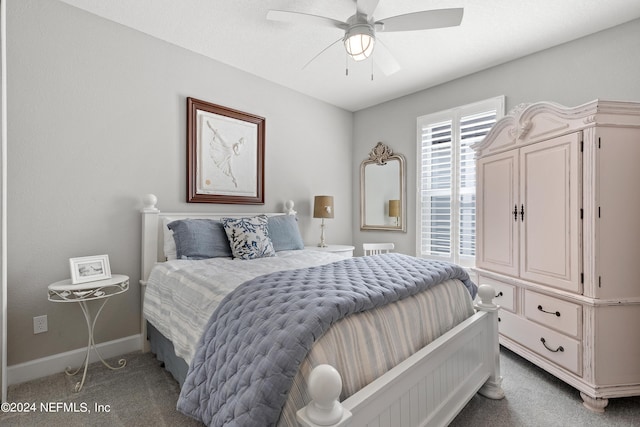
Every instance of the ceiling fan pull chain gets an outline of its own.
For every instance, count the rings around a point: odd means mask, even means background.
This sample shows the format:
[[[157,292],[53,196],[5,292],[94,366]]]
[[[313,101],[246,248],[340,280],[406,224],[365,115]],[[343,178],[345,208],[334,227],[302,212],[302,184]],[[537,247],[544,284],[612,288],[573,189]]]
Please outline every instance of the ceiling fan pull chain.
[[[375,80],[374,79],[374,72],[373,65],[373,61],[371,58],[370,62],[371,66],[371,81]]]
[[[345,74],[347,77],[349,73],[348,66],[349,66],[348,61],[348,57],[349,56],[345,55]]]

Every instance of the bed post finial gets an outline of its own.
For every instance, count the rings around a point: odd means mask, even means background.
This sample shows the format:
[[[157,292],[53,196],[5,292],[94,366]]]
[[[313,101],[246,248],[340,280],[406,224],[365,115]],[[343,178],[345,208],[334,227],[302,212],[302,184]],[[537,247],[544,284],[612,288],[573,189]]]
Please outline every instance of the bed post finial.
[[[481,302],[476,305],[484,308],[497,308],[497,306],[492,302],[495,297],[495,292],[492,286],[486,285],[480,285],[477,292]]]
[[[156,196],[153,194],[146,194],[143,198],[143,211],[157,211],[156,205],[158,200]]]
[[[294,201],[292,200],[287,200],[284,205],[285,210],[285,214],[290,215],[295,215],[298,213],[293,209],[294,205]]]
[[[314,368],[309,375],[308,382],[309,394],[312,400],[308,405],[297,412],[297,419],[301,426],[309,427],[322,426],[344,426],[352,414],[345,410],[338,400],[342,387],[342,382],[339,372],[333,367],[325,363]]]

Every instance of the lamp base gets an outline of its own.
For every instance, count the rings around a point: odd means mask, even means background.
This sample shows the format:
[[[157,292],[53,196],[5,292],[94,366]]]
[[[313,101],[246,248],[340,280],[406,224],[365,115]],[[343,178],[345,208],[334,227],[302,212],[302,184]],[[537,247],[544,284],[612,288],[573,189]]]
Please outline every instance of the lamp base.
[[[328,246],[325,241],[325,229],[324,218],[322,218],[321,225],[321,231],[320,242],[318,245],[318,247],[328,247]]]

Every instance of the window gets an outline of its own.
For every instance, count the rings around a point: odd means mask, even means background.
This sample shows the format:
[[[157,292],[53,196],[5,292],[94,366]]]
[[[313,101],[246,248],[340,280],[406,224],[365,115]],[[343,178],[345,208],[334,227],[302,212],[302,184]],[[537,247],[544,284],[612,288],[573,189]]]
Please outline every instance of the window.
[[[447,260],[466,266],[473,266],[475,259],[475,165],[474,152],[471,146],[481,140],[486,135],[497,120],[502,117],[504,109],[504,96],[417,118],[418,168],[417,237],[417,256]]]

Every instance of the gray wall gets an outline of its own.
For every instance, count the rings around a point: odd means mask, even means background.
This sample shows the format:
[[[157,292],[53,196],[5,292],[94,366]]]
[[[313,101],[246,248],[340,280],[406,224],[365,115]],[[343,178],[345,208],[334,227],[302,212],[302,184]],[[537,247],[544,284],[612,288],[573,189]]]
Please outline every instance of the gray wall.
[[[416,117],[500,95],[506,95],[506,112],[519,104],[540,101],[553,101],[569,106],[575,106],[598,98],[614,100],[640,101],[640,19],[623,25],[444,84],[357,112],[354,119],[354,144],[352,174],[354,194],[359,195],[359,166],[378,141],[382,141],[398,153],[405,154],[407,161],[407,226],[407,232],[360,231],[358,199],[354,199],[354,242],[357,254],[362,252],[361,246],[362,242],[395,242],[397,251],[410,254],[416,254],[416,149]]]
[[[352,231],[351,149],[353,114],[93,15],[57,1],[45,0],[8,1],[8,365],[14,364],[86,346],[86,328],[78,305],[47,302],[47,284],[69,277],[68,258],[90,255],[109,254],[112,272],[131,276],[131,290],[110,300],[96,326],[96,341],[101,342],[139,334],[140,220],[141,197],[151,192],[159,197],[159,208],[166,211],[282,211],[285,200],[295,200],[304,241],[315,244],[319,239],[319,221],[309,218],[314,194],[332,194],[335,198],[336,217],[327,224],[327,240],[332,243],[350,243]],[[186,204],[186,100],[189,96],[266,117],[265,206]],[[33,335],[32,317],[48,314],[50,332]]]

